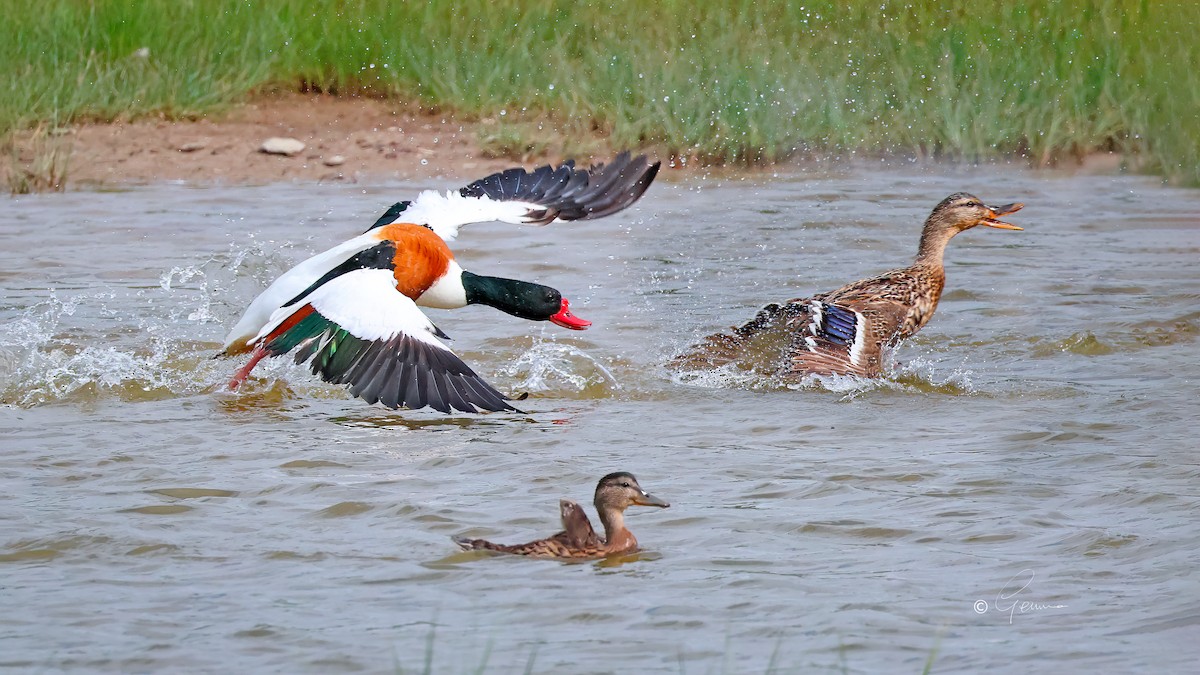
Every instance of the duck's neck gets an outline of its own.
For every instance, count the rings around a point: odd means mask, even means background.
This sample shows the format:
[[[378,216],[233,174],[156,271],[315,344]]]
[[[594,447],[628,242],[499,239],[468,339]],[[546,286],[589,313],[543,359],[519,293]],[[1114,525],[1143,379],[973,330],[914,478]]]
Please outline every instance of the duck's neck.
[[[627,532],[624,523],[624,516],[622,511],[616,509],[606,508],[598,508],[598,514],[605,531],[605,540],[610,544],[620,537],[622,532]]]
[[[616,553],[634,551],[638,549],[638,542],[632,533],[625,527],[623,512],[613,509],[608,510],[598,509],[600,519],[604,525],[605,533],[605,540],[604,547],[608,553]]]
[[[465,291],[467,304],[481,304],[489,306],[518,317],[533,320],[543,320],[547,317],[538,315],[530,309],[531,299],[545,292],[546,286],[518,280],[477,275],[464,270],[461,274],[462,284]]]
[[[915,262],[915,266],[942,269],[944,253],[948,243],[958,232],[955,228],[938,227],[936,223],[927,222],[922,232],[918,251]]]

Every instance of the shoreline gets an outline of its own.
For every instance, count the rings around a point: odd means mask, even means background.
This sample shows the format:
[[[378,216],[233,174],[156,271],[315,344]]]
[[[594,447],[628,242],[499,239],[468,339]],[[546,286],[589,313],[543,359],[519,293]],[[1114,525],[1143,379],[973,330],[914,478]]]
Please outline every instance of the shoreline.
[[[180,182],[191,185],[253,185],[277,182],[352,183],[442,178],[473,179],[514,166],[536,166],[572,158],[581,164],[606,160],[624,148],[613,147],[602,134],[589,139],[563,139],[553,130],[537,148],[524,151],[504,142],[488,147],[497,125],[493,119],[462,121],[396,101],[373,98],[348,98],[319,95],[287,94],[262,97],[215,114],[174,121],[150,119],[74,125],[45,134],[41,142],[67,151],[65,191],[100,190],[166,182]],[[746,176],[799,171],[811,165],[832,166],[857,164],[865,155],[848,153],[851,157],[802,158],[755,165],[711,165],[681,163],[652,147],[628,149],[663,160],[665,173],[680,175],[727,175]],[[1137,159],[1099,151],[1051,168],[1072,173],[1118,174]],[[33,171],[38,169],[37,134],[29,131],[16,140],[21,164]],[[290,156],[267,154],[260,150],[264,140],[281,137],[299,140],[305,148]],[[1035,168],[1027,158],[990,160]],[[12,159],[2,167],[6,181],[18,164]],[[567,154],[562,147],[587,147],[589,151]],[[937,164],[942,160],[925,158],[916,162]],[[897,156],[894,161],[915,161]]]

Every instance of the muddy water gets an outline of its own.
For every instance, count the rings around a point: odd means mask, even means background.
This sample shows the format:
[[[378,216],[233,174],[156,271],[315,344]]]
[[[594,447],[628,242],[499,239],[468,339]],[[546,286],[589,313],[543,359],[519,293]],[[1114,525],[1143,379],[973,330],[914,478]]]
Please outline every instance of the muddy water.
[[[454,245],[465,268],[554,284],[595,327],[578,334],[480,309],[430,313],[465,358],[503,390],[531,392],[524,415],[451,416],[368,407],[281,360],[264,364],[239,395],[221,390],[236,363],[209,358],[239,311],[266,282],[301,258],[362,230],[391,201],[443,183],[377,186],[158,187],[9,199],[0,215],[0,664],[15,671],[466,672],[809,672],[920,672],[932,655],[935,672],[1022,670],[1183,671],[1194,667],[1200,630],[1200,465],[1195,438],[1200,374],[1200,194],[1133,177],[1061,177],[1011,171],[907,168],[657,183],[637,208],[604,221],[531,230],[496,224],[474,226]],[[904,263],[914,254],[920,222],[938,200],[960,189],[1000,202],[1024,200],[1023,233],[977,229],[956,238],[948,253],[948,291],[931,325],[898,352],[892,377],[880,383],[835,380],[787,387],[746,373],[670,373],[662,364],[701,334],[747,319],[764,302],[820,291]],[[673,507],[630,512],[629,523],[647,551],[626,560],[571,564],[455,553],[451,534],[519,541],[553,532],[560,496],[586,501],[600,474],[627,469]]]

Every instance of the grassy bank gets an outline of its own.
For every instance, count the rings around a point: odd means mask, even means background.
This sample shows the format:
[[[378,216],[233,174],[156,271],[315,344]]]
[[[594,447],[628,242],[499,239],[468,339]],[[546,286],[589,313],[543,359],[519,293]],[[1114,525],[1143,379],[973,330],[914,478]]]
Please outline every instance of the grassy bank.
[[[773,161],[801,152],[879,152],[975,158],[1024,155],[1037,164],[1102,148],[1138,154],[1141,166],[1182,182],[1200,183],[1200,3],[1105,0],[984,2],[796,1],[743,0],[565,3],[546,0],[434,0],[428,3],[381,0],[280,0],[252,4],[241,0],[43,0],[35,10],[25,0],[0,0],[1,132],[50,120],[106,120],[150,114],[185,117],[207,113],[265,90],[280,89],[398,97],[466,117],[495,118],[514,135],[539,133],[530,120],[550,120],[559,136],[606,134],[616,145],[650,145],[707,161]]]

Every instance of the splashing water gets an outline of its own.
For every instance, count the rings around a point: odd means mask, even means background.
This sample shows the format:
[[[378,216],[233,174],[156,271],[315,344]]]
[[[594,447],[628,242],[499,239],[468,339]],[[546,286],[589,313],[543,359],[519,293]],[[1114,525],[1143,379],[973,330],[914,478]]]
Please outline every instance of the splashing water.
[[[223,381],[229,365],[209,359],[217,346],[198,337],[216,337],[218,327],[237,309],[229,298],[242,295],[232,290],[247,279],[257,287],[255,277],[241,272],[247,258],[262,254],[261,245],[230,247],[230,251],[190,266],[175,266],[161,275],[156,288],[117,287],[70,295],[50,289],[46,298],[27,307],[18,317],[0,326],[0,402],[27,407],[66,401],[91,402],[113,397],[123,401],[152,400],[193,395],[212,390]]]
[[[515,389],[573,398],[601,398],[610,396],[621,387],[616,378],[605,366],[578,348],[568,344],[547,341],[536,343],[499,372],[518,380],[514,385]]]

